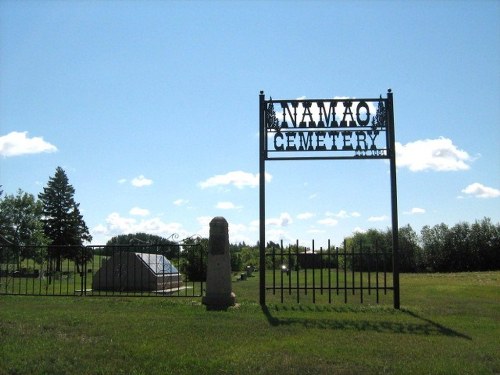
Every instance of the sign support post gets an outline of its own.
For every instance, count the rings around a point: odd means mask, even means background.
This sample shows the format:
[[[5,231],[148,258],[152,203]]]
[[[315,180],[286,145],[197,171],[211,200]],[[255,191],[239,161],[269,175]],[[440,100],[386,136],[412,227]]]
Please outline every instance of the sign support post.
[[[389,89],[386,97],[359,99],[354,98],[306,99],[265,100],[264,92],[260,90],[259,101],[259,221],[259,245],[260,261],[259,266],[260,284],[260,304],[265,306],[266,300],[265,294],[266,290],[265,269],[266,264],[265,207],[265,161],[270,160],[349,160],[372,159],[390,159],[390,173],[392,228],[393,300],[395,309],[400,309],[398,215],[397,198],[396,163],[395,136],[393,101],[393,92]],[[274,105],[282,107],[276,110]]]
[[[400,309],[400,299],[399,276],[399,230],[398,217],[397,194],[396,165],[395,134],[394,120],[393,103],[393,93],[389,88],[388,93],[388,103],[387,107],[389,144],[390,168],[391,194],[392,224],[393,269],[393,303],[395,309]]]
[[[260,289],[260,305],[265,306],[265,267],[266,263],[265,256],[265,248],[266,244],[265,233],[265,162],[267,151],[266,153],[267,148],[265,116],[265,99],[264,92],[261,90],[259,97],[259,139],[260,143],[259,156],[259,221],[259,245],[260,261],[259,265]]]

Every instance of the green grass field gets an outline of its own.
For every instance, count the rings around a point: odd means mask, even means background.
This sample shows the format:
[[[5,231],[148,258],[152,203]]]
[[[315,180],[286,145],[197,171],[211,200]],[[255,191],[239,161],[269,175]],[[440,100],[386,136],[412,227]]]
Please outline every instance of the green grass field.
[[[500,374],[500,272],[401,275],[401,311],[393,310],[390,296],[379,305],[354,303],[345,305],[342,299],[335,299],[333,304],[292,303],[280,304],[270,294],[268,309],[262,309],[258,304],[258,277],[232,284],[239,305],[226,311],[207,311],[198,298],[64,297],[0,296],[0,374],[352,374]]]

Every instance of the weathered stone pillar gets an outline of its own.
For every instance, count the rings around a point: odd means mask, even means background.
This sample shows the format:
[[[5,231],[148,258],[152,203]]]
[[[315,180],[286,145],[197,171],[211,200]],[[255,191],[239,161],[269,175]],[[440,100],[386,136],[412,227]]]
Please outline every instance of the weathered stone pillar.
[[[231,281],[231,267],[229,245],[228,224],[225,218],[221,217],[214,217],[210,223],[210,229],[208,249],[207,269],[206,296],[203,297],[202,302],[206,305],[208,309],[225,309],[235,304],[235,296],[232,292]]]

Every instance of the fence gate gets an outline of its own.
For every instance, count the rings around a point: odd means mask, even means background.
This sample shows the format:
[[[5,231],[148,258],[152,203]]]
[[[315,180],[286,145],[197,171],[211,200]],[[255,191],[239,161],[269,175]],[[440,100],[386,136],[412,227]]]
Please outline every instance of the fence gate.
[[[206,251],[201,244],[172,244],[145,244],[90,246],[28,246],[0,245],[0,294],[66,296],[143,296],[180,297],[202,297],[206,272],[203,263]]]
[[[259,176],[260,260],[260,305],[266,305],[266,292],[272,291],[275,296],[277,290],[282,296],[295,290],[298,303],[302,292],[311,292],[315,303],[318,281],[321,296],[326,291],[331,302],[331,296],[344,290],[344,298],[347,303],[347,289],[353,294],[359,293],[362,303],[365,290],[370,295],[374,293],[379,303],[379,292],[393,291],[393,308],[400,309],[397,196],[393,94],[389,89],[386,98],[340,99],[266,100],[262,90],[259,97]],[[266,220],[265,199],[265,161],[296,160],[356,160],[360,159],[389,159],[392,220],[392,248],[390,253],[376,249],[365,249],[361,246],[356,250],[349,251],[346,246],[340,251],[333,248],[314,250],[300,254],[298,243],[294,252],[290,246],[287,251],[281,246],[266,253],[265,224]],[[266,278],[266,265],[271,268],[272,284],[268,285]],[[383,273],[383,284],[379,283],[380,266],[386,267]],[[392,285],[387,284],[386,272],[392,272]],[[276,269],[283,267],[278,276],[279,281],[276,285]],[[300,256],[304,259],[301,267]],[[388,263],[387,254],[391,259]]]

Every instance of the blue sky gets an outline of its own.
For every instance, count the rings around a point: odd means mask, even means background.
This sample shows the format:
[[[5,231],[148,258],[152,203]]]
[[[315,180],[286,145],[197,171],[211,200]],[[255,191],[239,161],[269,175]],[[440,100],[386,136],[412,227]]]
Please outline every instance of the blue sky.
[[[13,194],[19,189],[38,195],[59,165],[65,169],[95,243],[103,243],[113,235],[143,231],[167,237],[177,232],[179,239],[196,234],[207,236],[209,220],[218,215],[228,219],[231,242],[257,243],[258,235],[258,91],[277,99],[350,97],[356,98],[385,96],[388,88],[394,91],[400,226],[410,224],[418,232],[423,226],[488,218],[500,222],[500,2],[496,1],[352,1],[258,1],[252,2],[98,1],[1,1],[0,8],[0,183],[6,193]],[[267,239],[323,244],[329,239],[336,245],[353,232],[390,226],[389,163],[379,160],[266,162],[267,179],[266,222]]]

